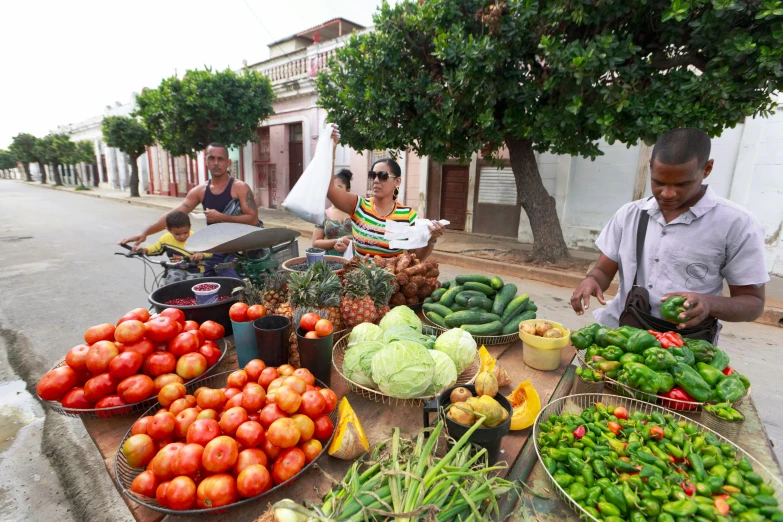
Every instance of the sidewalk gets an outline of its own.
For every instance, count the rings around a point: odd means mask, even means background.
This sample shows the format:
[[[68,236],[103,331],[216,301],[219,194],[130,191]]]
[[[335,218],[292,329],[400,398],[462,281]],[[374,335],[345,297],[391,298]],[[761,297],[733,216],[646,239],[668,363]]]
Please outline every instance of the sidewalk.
[[[574,288],[583,279],[588,267],[598,259],[598,253],[570,250],[577,267],[571,270],[548,268],[513,262],[522,255],[532,249],[532,245],[519,243],[512,239],[450,231],[438,242],[432,258],[439,262],[499,275],[507,275],[565,287]],[[26,184],[91,197],[102,198],[124,203],[167,211],[177,207],[183,200],[178,197],[143,195],[138,198],[130,198],[127,192],[92,187],[89,191],[77,191],[71,186],[58,187],[19,181]],[[783,326],[783,278],[773,277],[766,287],[767,292],[765,312],[756,322],[769,325]],[[298,231],[305,237],[312,237],[313,225],[289,213],[272,209],[258,208],[259,217],[267,228],[287,228]],[[615,295],[617,291],[616,279],[607,291],[607,295]]]

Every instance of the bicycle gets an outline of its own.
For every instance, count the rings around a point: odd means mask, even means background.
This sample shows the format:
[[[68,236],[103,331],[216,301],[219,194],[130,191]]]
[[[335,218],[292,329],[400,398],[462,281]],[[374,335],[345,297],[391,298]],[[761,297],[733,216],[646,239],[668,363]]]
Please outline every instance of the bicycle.
[[[120,246],[128,250],[128,253],[117,252],[114,254],[131,259],[138,259],[142,261],[144,265],[144,288],[147,293],[151,293],[162,286],[179,281],[195,279],[199,279],[203,277],[202,273],[193,273],[189,270],[199,268],[203,266],[200,262],[191,261],[187,256],[180,261],[170,261],[166,259],[156,260],[149,257],[140,250],[133,250],[131,246],[127,244],[120,244]],[[148,269],[152,274],[152,286],[150,290],[147,286],[147,279]],[[155,273],[154,265],[162,267],[163,271],[159,273]]]

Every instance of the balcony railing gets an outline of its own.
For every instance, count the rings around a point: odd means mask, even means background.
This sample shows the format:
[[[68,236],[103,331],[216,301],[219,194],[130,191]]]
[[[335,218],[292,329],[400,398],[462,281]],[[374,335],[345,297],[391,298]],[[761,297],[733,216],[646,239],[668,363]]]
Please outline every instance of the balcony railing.
[[[333,49],[317,53],[308,53],[306,48],[303,50],[270,60],[268,61],[274,63],[258,69],[260,73],[268,77],[272,83],[274,85],[317,76],[318,72],[327,68],[329,59],[335,54],[335,50]]]

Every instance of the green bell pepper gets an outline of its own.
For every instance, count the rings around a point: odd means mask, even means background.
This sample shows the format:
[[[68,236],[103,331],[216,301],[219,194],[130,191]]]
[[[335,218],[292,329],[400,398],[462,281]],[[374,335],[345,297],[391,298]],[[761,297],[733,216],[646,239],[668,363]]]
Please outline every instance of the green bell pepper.
[[[747,391],[738,376],[732,375],[725,378],[716,385],[716,393],[721,400],[732,403],[740,399],[745,395]]]
[[[745,387],[747,389],[745,390],[750,389],[751,385],[749,380],[745,375],[734,372],[738,377]]]
[[[659,306],[659,311],[662,318],[675,323],[681,323],[686,321],[688,319],[680,319],[679,315],[685,312],[687,309],[684,305],[686,298],[679,296],[673,296]]]
[[[627,341],[627,343],[624,349],[628,352],[633,353],[641,354],[649,348],[655,347],[660,348],[661,346],[660,342],[651,333],[644,331],[640,331],[633,334]]]
[[[677,361],[685,363],[687,365],[692,366],[695,362],[695,357],[693,353],[686,345],[682,347],[672,347],[668,349],[669,353],[673,355]]]
[[[613,346],[621,348],[624,351],[629,340],[629,339],[620,333],[611,329],[610,331],[605,334],[605,339],[608,344],[607,346]]]
[[[685,339],[685,346],[689,348],[693,353],[697,362],[709,363],[714,358],[716,351],[716,347],[712,344],[705,340]]]
[[[608,327],[601,326],[596,331],[594,335],[594,343],[600,347],[607,347],[610,343],[606,339],[606,335],[611,331]]]
[[[606,360],[611,361],[618,361],[622,357],[624,353],[623,349],[614,345],[610,345],[602,350],[602,355]]]
[[[729,356],[723,351],[717,348],[715,350],[715,355],[709,363],[707,363],[721,371],[723,371],[729,364]]]
[[[619,362],[624,365],[630,362],[644,363],[644,356],[640,354],[630,353],[625,353],[620,357]]]
[[[589,326],[581,329],[575,332],[572,332],[570,337],[572,345],[578,349],[585,349],[592,345],[594,341],[594,332]]]
[[[600,361],[596,364],[596,368],[607,376],[611,378],[615,378],[621,370],[622,366],[618,361],[610,361],[604,360]]]
[[[702,377],[711,387],[715,387],[719,382],[726,378],[726,377],[721,371],[714,367],[710,365],[703,362],[697,362],[696,367],[697,371]]]
[[[710,387],[698,373],[692,368],[686,364],[679,362],[669,369],[674,378],[675,383],[698,402],[705,402],[712,397],[712,391]]]
[[[627,338],[629,338],[634,334],[641,331],[645,331],[638,328],[633,327],[629,326],[621,326],[614,330],[620,333]]]
[[[643,352],[644,358],[644,364],[655,371],[665,371],[678,362],[673,355],[667,350],[662,348],[649,348]]]
[[[585,356],[586,361],[591,361],[594,356],[602,356],[603,349],[594,343],[587,348]]]
[[[639,363],[628,363],[623,368],[621,373],[625,375],[624,380],[632,387],[649,394],[656,394],[661,386],[660,378],[655,371],[643,364]]]
[[[660,393],[666,393],[670,391],[674,388],[675,384],[674,379],[671,374],[667,372],[660,371],[655,373],[657,373],[661,381],[661,385],[658,391]]]

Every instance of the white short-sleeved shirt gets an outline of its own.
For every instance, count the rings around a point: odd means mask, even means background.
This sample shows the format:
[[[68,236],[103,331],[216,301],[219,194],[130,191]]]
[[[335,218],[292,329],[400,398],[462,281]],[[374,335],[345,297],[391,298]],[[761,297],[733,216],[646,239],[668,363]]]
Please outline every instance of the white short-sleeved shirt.
[[[600,324],[616,328],[637,270],[636,253],[636,237],[641,212],[647,211],[650,216],[637,284],[649,290],[652,315],[659,316],[658,304],[664,295],[671,292],[692,292],[715,295],[721,295],[724,279],[732,286],[760,286],[770,280],[764,258],[764,229],[749,211],[717,195],[707,186],[705,194],[694,206],[667,224],[656,200],[652,198],[632,202],[625,205],[614,215],[596,240],[596,245],[604,255],[618,263],[620,288],[617,296],[603,308],[594,311],[593,315]]]

